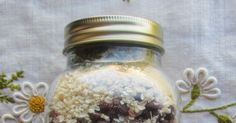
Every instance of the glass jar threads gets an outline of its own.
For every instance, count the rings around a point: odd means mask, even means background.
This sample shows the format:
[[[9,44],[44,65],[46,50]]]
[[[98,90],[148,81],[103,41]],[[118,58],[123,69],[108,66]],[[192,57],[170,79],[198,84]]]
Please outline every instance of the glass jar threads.
[[[67,57],[68,69],[58,77],[52,85],[51,92],[49,97],[50,109],[47,121],[49,123],[177,123],[176,96],[172,86],[165,75],[161,70],[160,60],[164,50],[163,48],[162,33],[160,26],[155,22],[142,18],[126,16],[99,16],[82,19],[71,23],[65,29],[65,46],[64,53]]]

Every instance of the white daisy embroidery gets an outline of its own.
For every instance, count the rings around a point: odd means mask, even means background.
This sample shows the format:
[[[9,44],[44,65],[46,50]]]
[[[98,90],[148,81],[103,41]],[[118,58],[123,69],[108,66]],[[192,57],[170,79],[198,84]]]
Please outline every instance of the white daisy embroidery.
[[[200,91],[200,95],[209,99],[214,99],[218,98],[221,94],[221,90],[220,89],[215,87],[217,83],[217,79],[213,76],[208,76],[208,70],[205,68],[200,68],[196,70],[196,73],[192,68],[188,68],[184,70],[183,75],[184,80],[180,80],[176,81],[177,89],[182,93],[189,93],[195,85],[195,87],[199,87]]]
[[[24,123],[21,121],[16,117],[11,114],[5,114],[1,116],[1,119],[2,123],[10,123],[8,122],[13,123]]]
[[[22,92],[15,92],[13,96],[14,99],[16,103],[15,104],[13,108],[13,113],[19,116],[20,121],[27,123],[30,122],[45,123],[44,118],[44,111],[46,103],[46,95],[48,91],[48,86],[46,83],[42,82],[40,82],[35,85],[29,82],[25,82],[22,84],[21,91]]]

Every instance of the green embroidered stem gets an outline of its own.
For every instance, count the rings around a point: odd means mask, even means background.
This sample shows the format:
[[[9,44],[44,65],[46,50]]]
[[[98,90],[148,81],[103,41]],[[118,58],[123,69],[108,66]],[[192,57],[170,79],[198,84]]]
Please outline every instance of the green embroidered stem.
[[[196,101],[200,95],[201,93],[200,94],[200,89],[199,85],[195,84],[193,87],[192,91],[191,92],[191,101],[188,103],[183,107],[183,111],[184,111],[191,107]]]
[[[232,102],[234,103],[227,104],[222,106],[211,108],[200,109],[190,110],[182,110],[183,113],[192,113],[205,112],[210,112],[218,110],[222,110],[233,106],[236,106],[236,102]]]
[[[196,101],[196,99],[191,100],[188,104],[187,104],[183,107],[183,111],[185,111],[193,105]]]
[[[212,111],[210,112],[209,113],[216,117],[220,116],[216,113],[217,112]]]

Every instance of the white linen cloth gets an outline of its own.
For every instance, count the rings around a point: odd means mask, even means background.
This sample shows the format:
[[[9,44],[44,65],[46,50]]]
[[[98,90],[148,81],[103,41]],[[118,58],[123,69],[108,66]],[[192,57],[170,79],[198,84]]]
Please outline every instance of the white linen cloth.
[[[162,61],[164,69],[173,81],[182,78],[182,71],[187,67],[191,67],[195,68],[202,67],[208,67],[210,75],[216,76],[219,81],[218,87],[222,89],[222,97],[215,101],[202,100],[196,103],[195,108],[220,105],[234,101],[236,101],[236,18],[236,0],[133,0],[129,3],[121,0],[23,0],[0,0],[0,71],[4,71],[10,73],[20,69],[25,70],[25,78],[21,80],[27,80],[35,82],[43,81],[51,83],[55,77],[65,69],[66,65],[66,58],[62,55],[63,43],[63,32],[65,25],[74,20],[84,17],[98,15],[106,15],[117,14],[138,16],[152,19],[160,23],[164,30],[164,38],[166,51]],[[216,119],[207,113],[201,114],[182,114],[182,123],[217,123]],[[2,104],[0,105],[0,115],[9,112],[9,108]],[[236,108],[230,108],[222,112],[232,115],[236,112]]]

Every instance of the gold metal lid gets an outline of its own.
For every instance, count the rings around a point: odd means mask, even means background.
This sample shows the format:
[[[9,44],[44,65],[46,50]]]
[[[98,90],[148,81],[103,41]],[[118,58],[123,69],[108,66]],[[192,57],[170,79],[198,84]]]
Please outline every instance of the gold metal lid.
[[[161,28],[159,24],[153,21],[146,19],[137,17],[118,15],[109,15],[105,16],[98,16],[81,19],[73,22],[69,24],[65,27],[65,47],[63,52],[65,53],[72,48],[73,48],[80,45],[85,45],[94,43],[95,44],[105,44],[136,45],[140,46],[153,48],[158,50],[162,53],[164,52],[163,43],[162,39],[163,39],[162,29]]]

